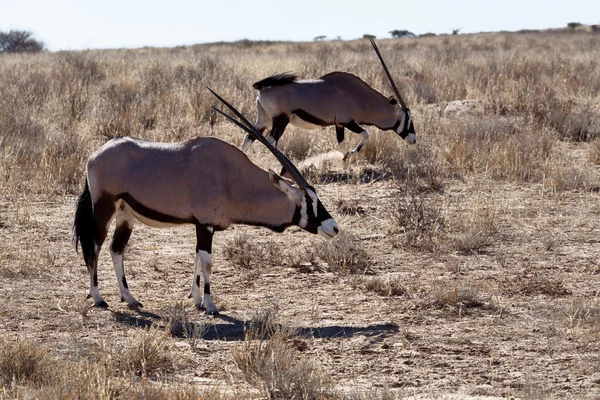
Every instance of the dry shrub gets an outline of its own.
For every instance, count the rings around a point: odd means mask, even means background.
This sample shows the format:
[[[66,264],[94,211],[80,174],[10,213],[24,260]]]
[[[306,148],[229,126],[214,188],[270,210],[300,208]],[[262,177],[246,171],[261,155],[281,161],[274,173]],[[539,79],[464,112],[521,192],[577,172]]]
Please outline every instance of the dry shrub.
[[[304,160],[310,153],[312,144],[310,138],[311,133],[290,130],[283,136],[278,144],[278,146],[286,156],[294,160]]]
[[[92,362],[88,360],[77,362],[61,362],[61,368],[55,370],[51,382],[36,392],[34,397],[30,392],[31,397],[42,400],[59,399],[118,399],[123,397],[129,384],[116,377],[114,371],[106,359],[98,362]]]
[[[56,367],[51,359],[47,349],[39,344],[33,339],[25,337],[19,337],[13,338],[5,336],[0,339],[0,382],[7,386],[14,382],[18,384],[28,383],[36,385],[40,385],[48,381],[52,375],[52,372]]]
[[[390,171],[395,180],[397,186],[404,191],[422,192],[431,191],[440,193],[443,192],[443,181],[448,175],[444,170],[441,159],[432,148],[424,144],[416,146],[412,146],[404,151],[402,157],[397,157],[387,160],[386,166]]]
[[[201,322],[197,323],[190,321],[182,301],[176,304],[168,308],[167,311],[166,324],[167,330],[172,336],[179,337],[184,337],[188,340],[191,347],[194,348],[207,332],[209,328],[207,324]]]
[[[591,143],[588,152],[588,161],[592,164],[597,166],[600,165],[600,139],[597,139]]]
[[[205,389],[201,389],[194,385],[188,384],[178,385],[174,384],[168,385],[163,383],[161,384],[145,380],[142,381],[129,388],[121,398],[133,400],[162,400],[166,399],[181,400],[221,400],[232,399],[232,396],[221,392],[218,387],[209,388]]]
[[[462,315],[466,309],[475,308],[480,308],[485,306],[481,292],[471,285],[458,280],[453,282],[447,283],[438,282],[432,287],[433,297],[431,305],[435,308],[443,309],[444,308],[450,308]]]
[[[351,281],[351,285],[355,288],[362,288],[363,290],[373,292],[381,296],[385,296],[389,297],[396,296],[409,296],[408,291],[399,277],[390,277],[386,278],[377,276],[371,277],[361,276]]]
[[[289,338],[286,334],[277,332],[266,339],[254,339],[248,338],[240,344],[234,347],[232,351],[233,361],[240,370],[245,381],[260,391],[261,395],[271,399],[325,399],[333,397],[333,386],[332,379],[317,367],[315,363],[298,357],[297,352]]]
[[[415,189],[408,187],[406,192],[402,190],[398,190],[389,201],[387,206],[393,233],[397,233],[401,235],[405,244],[409,245],[415,248],[433,251],[438,247],[439,241],[443,236],[446,223],[442,214],[441,207],[441,199],[438,197],[431,197],[421,193],[419,195]]]
[[[358,240],[352,233],[345,231],[341,231],[335,238],[327,242],[321,242],[315,246],[315,255],[327,263],[329,270],[336,273],[353,274],[365,273],[369,267],[371,261],[369,255],[360,244]]]
[[[542,180],[544,167],[551,157],[554,143],[556,139],[548,132],[535,125],[524,123],[516,126],[498,117],[495,122],[490,121],[484,122],[467,118],[452,122],[447,128],[451,131],[444,146],[444,155],[449,166],[455,173],[463,174],[474,173],[485,173],[496,179],[538,182]]]
[[[252,243],[249,236],[245,234],[236,234],[233,238],[226,243],[224,250],[224,255],[226,259],[234,263],[235,266],[245,269],[251,269],[259,264],[263,259],[264,255],[261,248]]]
[[[138,331],[135,338],[131,340],[121,349],[113,353],[113,361],[116,368],[123,372],[139,376],[146,377],[158,378],[174,370],[174,362],[171,352],[171,347],[168,341],[168,337],[164,332],[154,328],[142,329]]]
[[[466,214],[459,214],[450,221],[450,227],[453,231],[451,238],[451,246],[456,250],[463,253],[478,253],[482,251],[497,240],[498,233],[497,222],[497,213],[494,205],[477,199],[470,210],[467,210]]]
[[[277,304],[273,303],[270,307],[262,309],[255,309],[252,314],[248,322],[248,330],[247,335],[253,339],[263,339],[271,337],[275,333],[280,330],[281,326],[277,323],[280,313],[280,309]]]
[[[345,215],[361,216],[366,214],[366,210],[359,204],[362,202],[362,199],[354,199],[350,200],[345,198],[339,198],[335,200],[335,206],[338,213]]]
[[[542,276],[536,273],[532,276],[526,277],[520,277],[515,279],[510,284],[511,289],[518,293],[530,296],[540,294],[552,297],[558,297],[570,294],[571,292],[565,288],[562,281],[558,279],[552,279],[548,277]]]

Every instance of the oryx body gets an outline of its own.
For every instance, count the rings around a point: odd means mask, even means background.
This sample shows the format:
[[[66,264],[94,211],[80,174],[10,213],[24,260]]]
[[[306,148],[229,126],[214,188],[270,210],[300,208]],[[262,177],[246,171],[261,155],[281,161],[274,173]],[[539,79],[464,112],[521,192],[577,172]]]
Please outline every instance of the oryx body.
[[[346,128],[362,136],[361,141],[351,153],[358,152],[369,135],[361,125],[375,126],[382,130],[392,130],[412,144],[416,141],[414,126],[410,111],[402,99],[373,41],[372,43],[379,56],[396,94],[396,98],[392,97],[387,98],[355,75],[345,72],[332,72],[317,79],[299,80],[296,75],[287,73],[272,76],[255,83],[253,87],[258,90],[256,102],[257,112],[256,128],[262,133],[271,126],[268,136],[269,141],[276,145],[288,124],[307,129],[321,128],[332,125],[336,127],[337,140],[341,151],[345,153],[344,139]],[[246,152],[254,138],[247,134],[241,149]]]
[[[279,232],[290,226],[295,225],[315,234],[330,238],[337,234],[338,226],[319,200],[313,188],[300,176],[295,178],[300,187],[291,185],[271,171],[265,171],[254,164],[237,148],[216,138],[198,138],[175,144],[151,142],[130,138],[112,139],[92,155],[88,161],[85,188],[79,199],[74,224],[74,241],[81,243],[85,261],[90,275],[90,287],[89,296],[93,298],[95,306],[108,307],[98,290],[97,273],[98,254],[106,237],[111,221],[116,218],[116,225],[110,249],[120,289],[121,299],[131,306],[142,306],[129,292],[123,269],[123,254],[136,220],[155,227],[164,227],[185,224],[195,225],[197,241],[195,269],[190,296],[198,307],[205,307],[208,313],[217,313],[217,309],[210,296],[210,275],[212,263],[212,234],[237,223],[263,226]],[[204,296],[200,291],[200,271],[204,279]],[[298,170],[288,164],[287,169]]]

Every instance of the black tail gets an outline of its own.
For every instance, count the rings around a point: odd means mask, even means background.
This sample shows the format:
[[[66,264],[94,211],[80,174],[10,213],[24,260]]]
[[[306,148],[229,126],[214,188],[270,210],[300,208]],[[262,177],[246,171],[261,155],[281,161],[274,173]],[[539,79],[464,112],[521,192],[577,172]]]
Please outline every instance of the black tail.
[[[95,250],[95,246],[96,226],[94,217],[92,201],[87,179],[86,177],[84,190],[78,200],[73,226],[73,234],[72,239],[77,249],[78,243],[81,243],[81,246],[85,262],[88,267],[94,262],[96,257]]]
[[[297,81],[297,75],[290,73],[281,73],[283,74],[274,75],[257,82],[252,85],[254,89],[260,90],[266,87],[275,86],[279,86],[291,83]]]

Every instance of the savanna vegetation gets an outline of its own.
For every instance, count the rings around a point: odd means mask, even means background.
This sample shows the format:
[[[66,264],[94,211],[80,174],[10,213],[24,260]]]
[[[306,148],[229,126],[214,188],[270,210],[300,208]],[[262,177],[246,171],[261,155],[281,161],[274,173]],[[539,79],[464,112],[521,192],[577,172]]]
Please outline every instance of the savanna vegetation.
[[[75,199],[82,189],[85,163],[91,153],[109,139],[125,135],[160,141],[179,141],[198,136],[215,136],[239,146],[244,134],[211,110],[217,104],[205,87],[211,87],[249,117],[254,118],[254,82],[275,73],[293,71],[308,79],[336,70],[352,72],[388,96],[392,92],[368,40],[300,43],[246,41],[161,49],[107,50],[0,54],[0,398],[352,399],[507,397],[536,398],[591,398],[600,395],[600,224],[600,37],[596,32],[564,31],[541,33],[460,35],[378,40],[378,45],[415,120],[418,144],[408,147],[397,135],[370,128],[370,142],[345,170],[337,157],[302,164],[302,160],[337,149],[333,129],[310,132],[288,127],[279,147],[299,164],[344,232],[329,243],[294,229],[280,235],[252,227],[237,227],[216,236],[212,282],[222,318],[207,318],[186,299],[191,279],[195,235],[191,228],[159,230],[136,226],[125,264],[132,292],[147,306],[142,312],[120,305],[109,254],[102,252],[99,282],[112,311],[96,310],[84,299],[88,277],[80,254],[76,254],[69,239]],[[276,161],[256,142],[247,154],[256,164],[278,170]]]

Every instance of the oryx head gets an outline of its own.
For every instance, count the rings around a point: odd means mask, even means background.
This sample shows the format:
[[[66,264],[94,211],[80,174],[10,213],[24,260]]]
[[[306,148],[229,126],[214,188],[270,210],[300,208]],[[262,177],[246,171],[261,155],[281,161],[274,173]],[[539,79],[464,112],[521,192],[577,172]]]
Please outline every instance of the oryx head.
[[[241,119],[241,122],[218,109],[213,107],[218,112],[226,117],[256,139],[265,145],[279,161],[287,172],[289,173],[298,186],[293,185],[272,171],[269,171],[270,178],[274,185],[284,192],[296,205],[296,209],[291,223],[298,226],[307,231],[314,234],[318,234],[326,239],[330,239],[339,233],[339,228],[337,223],[325,208],[318,198],[315,189],[306,180],[291,161],[265,138],[242,114],[217,94],[209,88],[210,91],[226,106]]]
[[[315,189],[304,181],[306,185],[304,186],[296,180],[296,176],[292,173],[299,186],[297,187],[291,184],[285,179],[281,177],[271,170],[269,170],[270,180],[291,199],[296,203],[296,209],[292,223],[313,234],[318,234],[328,240],[338,234],[339,228],[337,223],[325,208],[318,198]]]
[[[392,78],[390,73],[373,38],[369,38],[372,45],[381,62],[383,68],[391,85],[396,97],[389,97],[390,104],[398,108],[398,119],[393,128],[395,132],[409,143],[413,145],[416,141],[416,136],[411,113],[403,100],[395,83]]]

